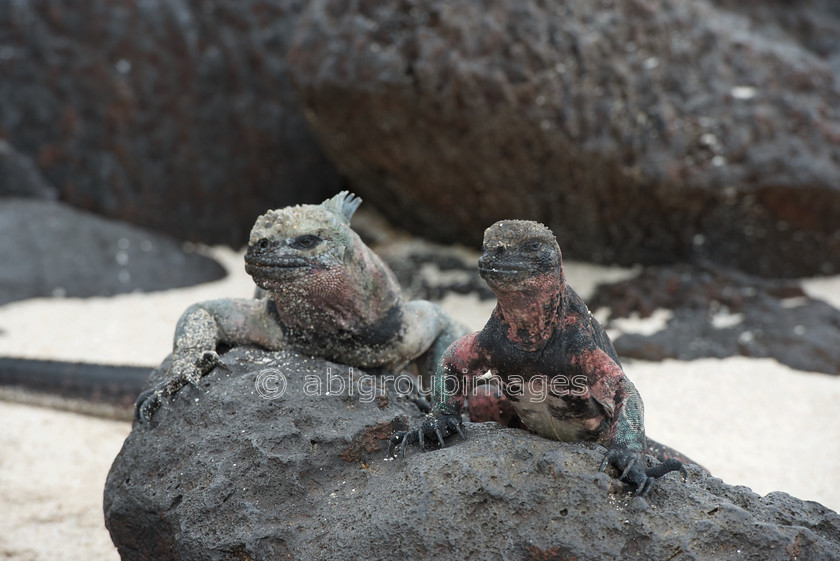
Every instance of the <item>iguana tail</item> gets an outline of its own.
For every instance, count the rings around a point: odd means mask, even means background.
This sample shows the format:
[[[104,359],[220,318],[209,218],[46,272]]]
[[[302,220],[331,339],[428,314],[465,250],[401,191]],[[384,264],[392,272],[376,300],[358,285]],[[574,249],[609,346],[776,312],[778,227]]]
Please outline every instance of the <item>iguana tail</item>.
[[[680,452],[668,446],[664,445],[649,438],[647,438],[647,453],[662,462],[665,462],[670,459],[674,459],[678,460],[684,464],[696,464],[708,473],[708,470],[701,465],[686,456]]]

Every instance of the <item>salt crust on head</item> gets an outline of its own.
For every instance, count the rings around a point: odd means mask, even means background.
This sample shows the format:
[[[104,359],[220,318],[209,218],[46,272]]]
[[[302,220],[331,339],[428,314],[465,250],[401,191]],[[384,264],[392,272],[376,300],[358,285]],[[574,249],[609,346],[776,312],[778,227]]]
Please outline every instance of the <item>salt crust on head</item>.
[[[486,229],[484,235],[484,243],[490,243],[499,244],[507,246],[516,244],[526,239],[539,239],[550,242],[557,243],[553,232],[547,227],[539,222],[524,220],[501,220]]]
[[[337,234],[342,228],[349,227],[351,217],[363,200],[347,191],[343,191],[318,205],[307,204],[297,205],[269,211],[257,218],[249,237],[249,244],[255,244],[261,239],[281,239],[294,237],[303,233],[327,234],[331,232]]]

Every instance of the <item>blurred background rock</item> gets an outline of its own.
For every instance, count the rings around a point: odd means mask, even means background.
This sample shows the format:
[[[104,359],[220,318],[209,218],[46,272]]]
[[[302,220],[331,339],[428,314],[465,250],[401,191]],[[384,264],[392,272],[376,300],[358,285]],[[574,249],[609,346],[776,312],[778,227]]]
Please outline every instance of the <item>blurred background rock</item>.
[[[241,246],[256,216],[269,208],[300,202],[317,202],[339,187],[339,176],[311,136],[304,118],[296,106],[284,59],[303,2],[217,1],[44,1],[0,2],[0,136],[16,151],[31,158],[64,203],[189,240]],[[8,184],[13,178],[0,177],[0,185]]]
[[[0,153],[29,157],[51,191],[67,204],[193,241],[241,246],[255,217],[267,208],[321,200],[344,186],[353,189],[403,227],[438,242],[478,245],[484,228],[500,218],[533,218],[554,229],[567,257],[621,265],[708,261],[767,276],[835,274],[840,268],[840,5],[830,0],[748,2],[643,0],[545,3],[532,0],[383,1],[337,0],[189,0],[103,1],[37,0],[0,3]],[[19,176],[0,163],[0,192],[15,192]]]

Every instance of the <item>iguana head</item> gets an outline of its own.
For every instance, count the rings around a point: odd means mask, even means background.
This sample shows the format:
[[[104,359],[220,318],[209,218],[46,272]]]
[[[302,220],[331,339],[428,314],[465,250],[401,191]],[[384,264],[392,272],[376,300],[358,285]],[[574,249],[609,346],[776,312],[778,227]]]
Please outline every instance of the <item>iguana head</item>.
[[[282,285],[298,282],[311,275],[338,267],[343,267],[346,261],[353,258],[355,235],[349,227],[350,220],[362,200],[345,191],[319,205],[298,205],[270,211],[258,218],[251,232],[245,257],[246,270],[260,287],[270,291],[275,290]]]
[[[350,227],[350,220],[362,200],[345,191],[318,205],[300,205],[270,211],[258,218],[251,232],[245,257],[246,269],[258,286],[269,292],[285,325],[326,333],[338,330],[357,330],[376,322],[402,301],[400,289],[393,273]]]
[[[547,274],[562,274],[562,262],[560,249],[551,230],[538,222],[519,220],[503,220],[494,224],[485,231],[482,254],[479,260],[479,272],[482,277],[494,291],[501,290],[506,291],[523,289],[534,280]]]
[[[528,351],[535,351],[548,343],[556,327],[558,319],[557,308],[563,301],[566,285],[562,267],[561,253],[553,233],[545,226],[536,222],[519,220],[505,220],[496,223],[486,230],[481,255],[479,259],[479,273],[496,295],[498,299],[494,317],[508,324],[507,339]]]

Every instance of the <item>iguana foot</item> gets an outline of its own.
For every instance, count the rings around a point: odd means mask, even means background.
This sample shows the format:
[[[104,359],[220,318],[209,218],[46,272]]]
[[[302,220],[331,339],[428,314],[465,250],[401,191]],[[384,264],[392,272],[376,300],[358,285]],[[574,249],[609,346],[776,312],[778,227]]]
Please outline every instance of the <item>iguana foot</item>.
[[[174,359],[170,371],[170,379],[156,386],[141,393],[135,402],[134,419],[148,425],[156,411],[175,393],[188,384],[198,387],[199,380],[216,367],[223,365],[219,356],[215,351],[206,351],[186,357]]]
[[[441,447],[445,446],[445,438],[456,433],[460,435],[462,439],[467,440],[461,425],[460,415],[438,414],[430,413],[425,419],[417,430],[411,431],[396,431],[390,441],[388,452],[389,456],[396,457],[395,453],[398,447],[401,457],[405,457],[406,445],[418,443],[421,449],[425,451],[425,439],[436,438]]]
[[[608,464],[615,466],[621,473],[618,479],[630,485],[635,488],[634,495],[639,496],[645,496],[651,489],[656,479],[670,472],[679,470],[685,479],[686,471],[681,461],[674,459],[670,459],[658,465],[646,470],[644,454],[637,451],[632,451],[625,446],[612,446],[608,451],[601,464],[600,471],[604,472]]]
[[[152,388],[144,391],[139,395],[134,404],[134,422],[141,422],[145,425],[149,423],[154,413],[161,405],[161,400],[159,395],[157,395],[158,388]]]

